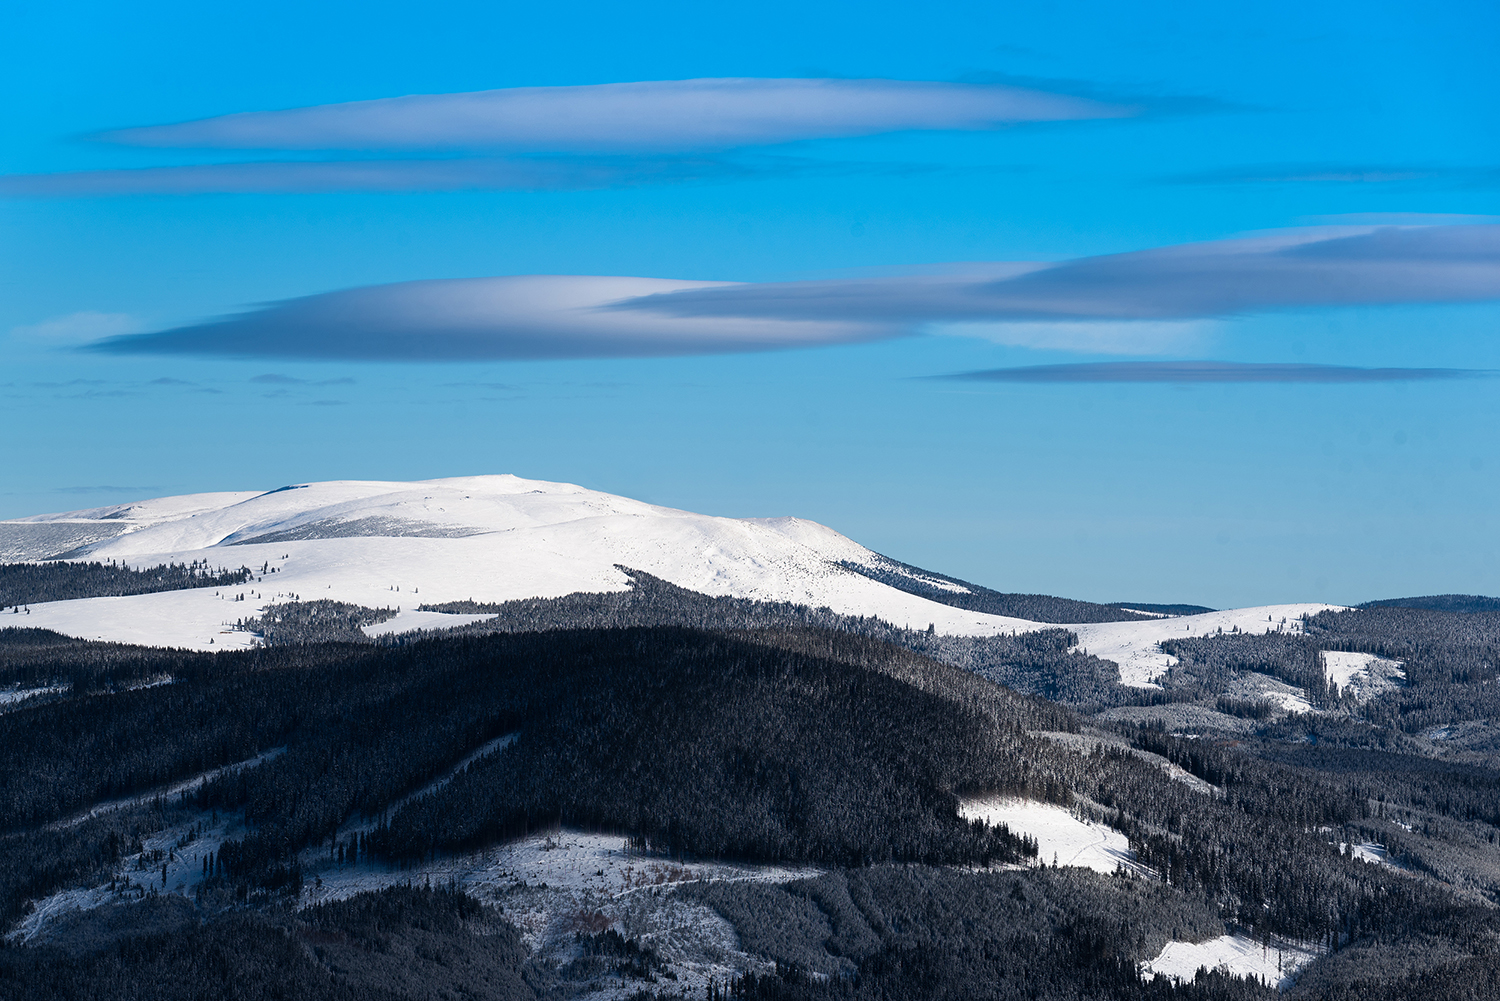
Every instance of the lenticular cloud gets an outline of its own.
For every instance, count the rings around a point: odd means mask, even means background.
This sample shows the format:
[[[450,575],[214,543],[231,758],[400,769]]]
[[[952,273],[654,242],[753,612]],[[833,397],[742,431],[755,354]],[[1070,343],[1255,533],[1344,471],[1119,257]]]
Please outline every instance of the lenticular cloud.
[[[1325,229],[1150,250],[1049,264],[970,264],[955,272],[874,279],[752,284],[617,277],[531,276],[409,282],[334,292],[278,303],[240,316],[164,332],[111,338],[96,345],[105,351],[317,358],[442,360],[659,356],[783,349],[849,343],[924,332],[982,336],[1009,344],[1097,353],[1154,353],[1191,340],[1195,321],[1283,309],[1500,300],[1500,225]]]
[[[901,328],[876,322],[808,321],[750,318],[686,319],[643,311],[623,311],[606,308],[623,299],[712,286],[719,283],[624,277],[558,276],[505,277],[418,281],[337,291],[272,304],[259,310],[213,322],[155,333],[112,338],[98,343],[97,349],[112,353],[189,354],[255,357],[396,360],[455,360],[665,356],[782,349],[876,339],[901,332]]]
[[[1440,368],[1373,368],[1293,363],[1244,363],[1209,361],[1169,361],[1165,362],[1108,362],[1029,366],[968,372],[939,377],[954,380],[1019,383],[1250,383],[1349,384],[1466,379],[1492,375],[1480,370]]]
[[[1342,306],[1481,301],[1500,298],[1500,225],[1332,228],[1169,247],[1034,266],[1016,275],[980,278],[915,276],[873,280],[749,284],[681,291],[624,302],[618,308],[661,311],[680,316],[906,321],[910,323],[1174,321],[1232,316],[1272,310]]]
[[[1124,117],[1138,109],[1023,88],[924,81],[730,78],[517,88],[453,94],[416,95],[283,110],[232,114],[189,122],[114,130],[99,137],[106,141],[137,146],[190,148],[291,149],[500,149],[556,152],[717,149],[914,130],[986,130],[1020,122]]]

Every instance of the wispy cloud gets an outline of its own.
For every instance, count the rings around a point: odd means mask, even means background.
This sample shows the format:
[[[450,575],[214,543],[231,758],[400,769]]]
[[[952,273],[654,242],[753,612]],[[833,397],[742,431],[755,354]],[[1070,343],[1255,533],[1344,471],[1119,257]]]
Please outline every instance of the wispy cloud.
[[[822,174],[929,172],[937,168],[908,164],[850,163],[795,157],[772,157],[575,155],[494,158],[318,161],[266,161],[13,175],[0,175],[0,197],[40,198],[154,195],[494,190],[563,191],[641,187],[658,184],[748,180]]]
[[[1334,227],[1283,232],[1249,238],[1176,246],[1041,265],[1011,277],[980,281],[957,276],[740,285],[682,291],[623,302],[619,307],[691,316],[908,321],[912,323],[1005,321],[1044,322],[1183,320],[1224,317],[1269,310],[1331,306],[1477,301],[1500,298],[1500,225],[1395,227]]]
[[[160,332],[107,339],[94,347],[110,353],[195,354],[251,357],[416,360],[505,359],[659,356],[780,349],[869,340],[907,332],[902,326],[876,321],[792,320],[757,318],[683,318],[647,311],[607,308],[621,300],[676,290],[711,287],[720,283],[622,277],[521,276],[408,282],[339,291],[276,303],[252,312],[209,323]],[[268,374],[252,381],[286,383],[294,379]]]
[[[1017,367],[968,372],[936,377],[951,380],[1020,383],[1361,383],[1448,380],[1487,377],[1495,374],[1484,370],[1437,368],[1373,368],[1291,363],[1246,363],[1207,361],[1084,363]]]
[[[274,111],[238,113],[182,123],[119,129],[98,136],[107,142],[149,147],[330,150],[337,149],[498,149],[555,152],[725,149],[817,138],[849,137],[910,130],[988,130],[1020,122],[1124,117],[1138,112],[1132,107],[1014,86],[923,81],[729,78],[518,88],[451,94],[416,95]]]
[[[1197,341],[1215,318],[1281,309],[1407,303],[1469,302],[1500,298],[1500,225],[1320,228],[1045,264],[1027,263],[968,264],[952,273],[760,284],[610,277],[532,276],[411,282],[340,291],[278,303],[232,318],[163,332],[112,338],[97,346],[111,352],[186,353],[291,358],[434,359],[624,357],[767,350],[853,342],[918,333],[959,333],[1021,346],[1102,353],[1180,352]]]
[[[1007,346],[1106,354],[1156,354],[1181,351],[1206,340],[1217,325],[1214,321],[1198,320],[1155,321],[1149,320],[1123,320],[1119,321],[1029,321],[938,322],[927,325],[924,331],[930,334],[978,338]]]
[[[1312,183],[1317,184],[1387,184],[1409,182],[1440,182],[1446,186],[1469,187],[1500,187],[1500,167],[1449,167],[1407,164],[1352,164],[1316,163],[1311,164],[1285,164],[1232,167],[1170,176],[1162,179],[1167,183],[1215,185]]]
[[[137,319],[127,314],[92,311],[81,311],[45,320],[38,323],[13,327],[9,332],[11,337],[17,340],[44,345],[69,346],[83,343],[105,337],[119,335],[139,330],[141,325]]]

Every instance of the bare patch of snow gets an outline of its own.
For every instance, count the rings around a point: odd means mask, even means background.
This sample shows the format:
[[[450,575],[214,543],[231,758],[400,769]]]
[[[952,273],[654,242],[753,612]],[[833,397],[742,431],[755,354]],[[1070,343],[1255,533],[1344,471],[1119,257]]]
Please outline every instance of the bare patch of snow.
[[[1058,865],[1090,868],[1098,872],[1111,873],[1121,866],[1133,871],[1146,872],[1137,861],[1125,835],[1105,825],[1081,819],[1065,807],[1009,797],[965,801],[960,807],[960,816],[967,820],[980,819],[992,826],[1005,825],[1012,833],[1029,835],[1037,841],[1039,849],[1038,862],[1048,864],[1055,860]]]
[[[362,627],[362,631],[371,638],[420,630],[443,630],[496,618],[495,614],[465,614],[407,610],[403,609],[390,619]]]
[[[1401,662],[1382,658],[1373,654],[1336,651],[1323,651],[1322,656],[1325,671],[1340,688],[1351,688],[1356,701],[1362,703],[1384,692],[1405,684],[1405,673]]]
[[[709,907],[676,897],[670,890],[687,882],[726,880],[782,883],[820,875],[822,870],[805,866],[755,865],[708,861],[684,862],[632,852],[623,836],[594,834],[564,829],[461,855],[436,858],[405,869],[366,862],[339,865],[324,853],[318,858],[302,857],[307,880],[300,905],[306,906],[400,884],[455,885],[484,902],[497,906],[520,931],[528,949],[547,963],[561,965],[577,957],[577,933],[597,933],[610,928],[655,950],[678,977],[677,987],[701,993],[712,978],[721,985],[748,970],[767,973],[768,963],[744,952],[732,926]]]
[[[1067,626],[1080,638],[1075,649],[1116,663],[1119,667],[1122,684],[1133,687],[1157,688],[1156,678],[1176,663],[1176,659],[1162,651],[1159,645],[1163,640],[1211,635],[1220,631],[1259,634],[1275,632],[1302,633],[1302,617],[1343,607],[1318,603],[1304,603],[1255,607],[1141,621],[1076,624]]]
[[[1144,964],[1142,968],[1147,977],[1159,974],[1190,982],[1200,968],[1214,969],[1223,968],[1238,976],[1254,975],[1270,986],[1285,989],[1293,984],[1298,971],[1321,954],[1315,945],[1273,936],[1267,944],[1240,933],[1234,933],[1196,943],[1172,941],[1167,944],[1158,956]]]

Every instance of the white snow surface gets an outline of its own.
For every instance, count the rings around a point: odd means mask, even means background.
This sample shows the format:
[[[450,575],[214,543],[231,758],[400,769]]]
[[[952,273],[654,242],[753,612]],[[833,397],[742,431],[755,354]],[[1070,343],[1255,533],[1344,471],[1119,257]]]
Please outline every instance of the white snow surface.
[[[1317,947],[1307,943],[1273,937],[1267,946],[1241,933],[1229,934],[1197,943],[1173,941],[1168,943],[1157,957],[1142,966],[1146,975],[1160,974],[1190,982],[1199,968],[1215,969],[1222,966],[1237,976],[1254,975],[1269,985],[1284,989],[1291,987],[1299,970],[1320,955]]]
[[[329,599],[371,607],[403,609],[381,632],[457,623],[457,619],[425,620],[408,613],[420,604],[469,599],[486,602],[625,589],[629,581],[616,564],[647,572],[697,592],[827,607],[841,614],[878,616],[888,622],[958,635],[988,635],[1041,628],[1038,623],[957,609],[898,590],[837,565],[842,561],[885,567],[880,556],[825,526],[797,518],[735,519],[693,514],[565,484],[494,475],[415,482],[343,481],[303,484],[264,493],[203,494],[0,522],[0,536],[10,529],[8,559],[40,559],[57,553],[20,551],[25,531],[39,524],[126,529],[69,554],[73,559],[120,560],[133,567],[207,560],[211,566],[268,568],[245,586],[33,604],[24,624],[91,639],[212,650],[249,646],[254,638],[230,626],[277,601]]]
[[[1301,616],[1332,610],[1342,610],[1343,606],[1315,603],[1302,603],[1254,607],[1143,621],[1094,623],[1069,626],[1079,637],[1077,649],[1119,665],[1122,684],[1145,688],[1159,687],[1154,680],[1177,661],[1173,658],[1158,647],[1162,640],[1211,635],[1219,631],[1261,634],[1276,632],[1301,633]]]
[[[365,630],[371,636],[465,624],[478,617],[419,612],[415,606],[467,599],[490,602],[626,589],[629,579],[616,565],[644,571],[699,593],[810,605],[952,635],[996,635],[1056,626],[960,609],[901,591],[839,565],[846,562],[893,572],[890,561],[828,527],[799,518],[733,519],[666,508],[569,484],[494,475],[412,482],[340,481],[300,484],[267,492],[205,493],[0,522],[0,561],[57,557],[58,538],[96,540],[67,551],[71,560],[120,560],[135,568],[205,560],[212,567],[267,569],[246,585],[44,603],[0,617],[0,625],[22,624],[89,639],[206,650],[253,646],[254,636],[232,625],[282,601],[327,599],[399,611],[398,616]],[[1339,606],[1296,603],[1136,621],[1072,625],[1082,650],[1119,664],[1123,683],[1145,688],[1174,661],[1157,647],[1162,639],[1223,631],[1300,631],[1299,617]],[[919,578],[955,591],[961,586]]]
[[[403,609],[390,619],[362,627],[362,632],[371,637],[375,637],[419,630],[441,630],[496,618],[495,614],[461,614]]]
[[[993,798],[967,801],[960,805],[960,816],[967,820],[981,819],[991,826],[1005,825],[1014,834],[1027,834],[1037,840],[1039,849],[1038,863],[1050,865],[1055,858],[1058,865],[1089,868],[1102,873],[1113,873],[1122,863],[1128,870],[1144,872],[1130,848],[1125,835],[1105,825],[1081,820],[1066,808],[1057,805],[1010,798]]]
[[[1326,672],[1340,688],[1353,688],[1356,701],[1364,702],[1382,692],[1404,684],[1405,674],[1401,662],[1382,658],[1374,654],[1336,651],[1324,651],[1322,655]]]

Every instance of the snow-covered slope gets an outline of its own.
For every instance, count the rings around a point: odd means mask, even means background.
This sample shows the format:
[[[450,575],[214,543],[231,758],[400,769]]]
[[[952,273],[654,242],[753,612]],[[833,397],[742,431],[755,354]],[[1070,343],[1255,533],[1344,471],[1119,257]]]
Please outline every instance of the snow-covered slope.
[[[847,563],[889,571],[890,561],[824,525],[798,518],[731,519],[674,510],[566,484],[494,475],[412,482],[340,481],[300,484],[265,492],[206,493],[0,522],[0,563],[43,559],[120,560],[134,567],[205,560],[212,566],[268,568],[250,584],[221,591],[206,589],[31,605],[30,616],[0,615],[0,625],[22,624],[86,638],[213,650],[247,646],[253,637],[227,627],[277,601],[326,599],[403,611],[371,633],[462,624],[474,618],[415,612],[417,605],[468,599],[484,602],[625,589],[629,580],[616,566],[631,567],[701,593],[799,603],[954,635],[987,635],[1050,628],[1039,623],[958,609],[894,588],[839,565]],[[1119,663],[1124,683],[1145,686],[1172,662],[1156,645],[1163,639],[1237,628],[1250,633],[1299,628],[1299,616],[1335,606],[1305,604],[1244,609],[1190,616],[1072,626],[1087,652]]]
[[[269,568],[249,585],[218,592],[212,589],[35,604],[23,624],[88,638],[209,649],[244,646],[251,637],[225,627],[275,601],[329,599],[373,607],[402,607],[466,599],[494,601],[624,589],[629,583],[616,564],[649,572],[680,586],[708,594],[796,602],[953,634],[990,634],[1038,628],[1035,623],[952,608],[890,587],[837,564],[877,565],[881,557],[831,529],[797,518],[733,519],[694,514],[563,484],[496,475],[415,482],[338,481],[297,485],[268,492],[192,495],[0,523],[0,559],[15,561],[53,557],[123,561],[135,567],[205,559],[211,566]],[[432,626],[428,615],[410,625]]]
[[[1144,621],[1093,623],[1071,626],[1079,638],[1078,648],[1098,657],[1118,663],[1122,683],[1136,687],[1158,687],[1154,679],[1175,663],[1175,659],[1161,650],[1158,644],[1164,640],[1207,636],[1219,631],[1258,634],[1277,632],[1299,633],[1302,629],[1302,617],[1343,607],[1319,603],[1303,603],[1228,610]]]

